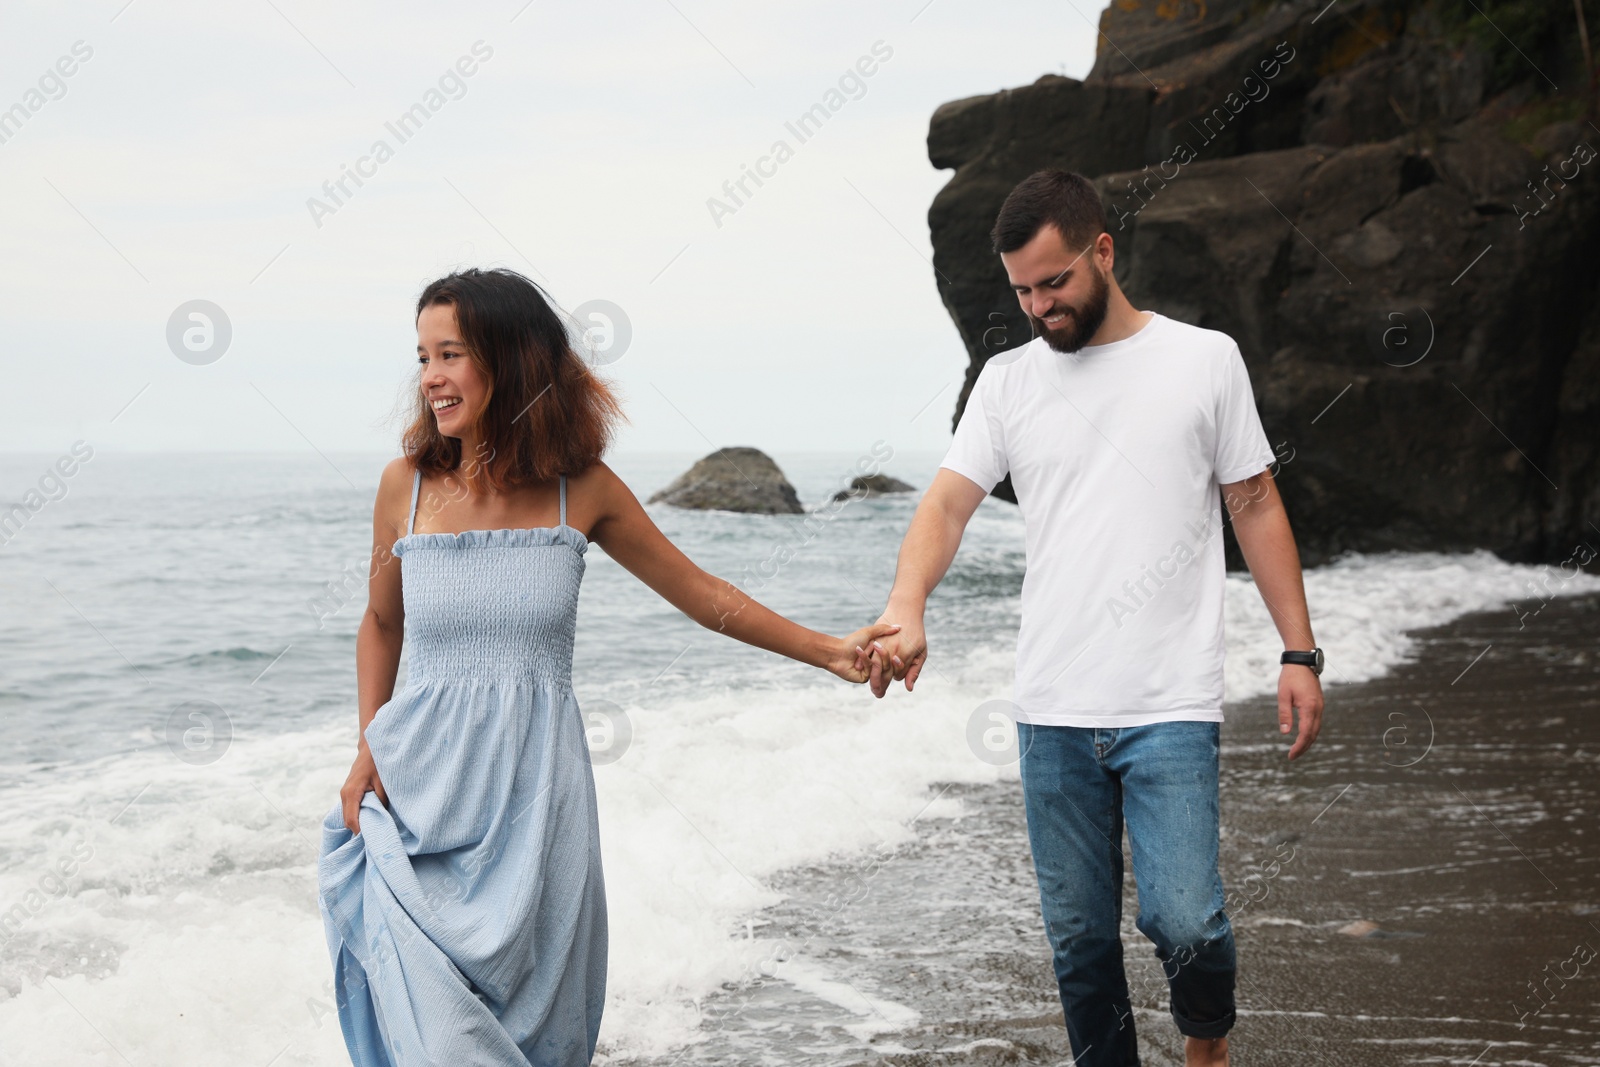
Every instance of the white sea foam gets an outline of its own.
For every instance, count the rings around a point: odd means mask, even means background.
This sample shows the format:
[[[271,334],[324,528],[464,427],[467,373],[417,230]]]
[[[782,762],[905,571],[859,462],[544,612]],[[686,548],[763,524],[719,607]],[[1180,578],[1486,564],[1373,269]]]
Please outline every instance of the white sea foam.
[[[318,825],[348,770],[354,723],[236,741],[219,763],[192,768],[157,750],[62,767],[0,794],[7,818],[0,825],[0,911],[20,920],[0,953],[0,985],[20,991],[0,1001],[0,1064],[210,1064],[225,1052],[230,1061],[285,1065],[348,1063],[329,994],[329,961],[314,896]],[[1015,778],[1015,769],[982,763],[966,747],[967,719],[983,700],[1009,695],[1013,647],[1003,639],[958,651],[941,649],[935,634],[935,657],[912,695],[897,687],[883,701],[824,676],[786,689],[726,688],[649,707],[630,707],[635,739],[622,760],[596,768],[612,936],[608,1007],[601,1040],[606,1059],[659,1052],[695,1038],[703,999],[727,983],[770,972],[839,1005],[872,1029],[886,1019],[910,1026],[916,1013],[835,987],[824,965],[746,922],[777,897],[768,880],[777,871],[905,842],[916,834],[916,820],[950,816],[960,809],[934,784]],[[1540,625],[1530,581],[1545,595],[1600,591],[1600,578],[1547,581],[1549,572],[1479,554],[1353,556],[1306,574],[1317,638],[1329,656],[1329,685],[1378,677],[1415,653],[1405,631],[1516,602],[1528,626]],[[1228,580],[1229,696],[1233,700],[1273,691],[1280,642],[1249,580]]]
[[[1485,550],[1466,554],[1422,553],[1352,554],[1326,566],[1306,571],[1305,581],[1315,637],[1328,659],[1323,686],[1360,682],[1379,677],[1414,657],[1418,642],[1408,633],[1443,623],[1469,613],[1504,608],[1508,620],[1530,628],[1539,626],[1539,608],[1552,597],[1600,592],[1600,577],[1557,567],[1508,564]],[[1227,659],[1225,673],[1229,701],[1275,692],[1279,672],[1278,655],[1283,646],[1262,600],[1247,577],[1229,577],[1226,601]]]

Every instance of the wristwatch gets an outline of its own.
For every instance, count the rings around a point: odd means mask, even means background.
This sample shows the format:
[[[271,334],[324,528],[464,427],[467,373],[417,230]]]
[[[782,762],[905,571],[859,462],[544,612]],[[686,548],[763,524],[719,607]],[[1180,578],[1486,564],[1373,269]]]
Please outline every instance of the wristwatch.
[[[1283,651],[1280,660],[1280,664],[1293,664],[1309,667],[1318,677],[1322,673],[1325,661],[1324,652],[1318,647],[1308,651]]]

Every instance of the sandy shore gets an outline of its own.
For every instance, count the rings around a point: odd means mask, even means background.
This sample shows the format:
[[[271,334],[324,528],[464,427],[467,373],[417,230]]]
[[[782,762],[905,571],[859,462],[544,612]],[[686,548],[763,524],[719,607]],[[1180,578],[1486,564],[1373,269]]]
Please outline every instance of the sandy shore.
[[[1234,1062],[1245,1065],[1600,1064],[1600,824],[1600,596],[1557,600],[1521,620],[1509,610],[1473,615],[1420,634],[1420,660],[1380,681],[1333,688],[1323,734],[1309,756],[1290,764],[1268,699],[1231,705],[1222,736],[1222,863],[1240,955],[1239,1021],[1230,1038]],[[834,866],[791,872],[779,885],[790,898],[764,915],[764,934],[803,943],[835,980],[820,996],[802,981],[731,992],[708,1003],[708,1040],[674,1060],[683,1063],[966,1065],[1070,1063],[1043,933],[1017,786],[962,788],[968,815],[924,825],[919,842],[865,866]],[[1166,986],[1149,942],[1135,929],[1136,887],[1129,872],[1123,933],[1143,1061],[1153,1065],[1182,1063],[1181,1040],[1168,1014]],[[898,1026],[892,1005],[914,1008],[921,1022]]]

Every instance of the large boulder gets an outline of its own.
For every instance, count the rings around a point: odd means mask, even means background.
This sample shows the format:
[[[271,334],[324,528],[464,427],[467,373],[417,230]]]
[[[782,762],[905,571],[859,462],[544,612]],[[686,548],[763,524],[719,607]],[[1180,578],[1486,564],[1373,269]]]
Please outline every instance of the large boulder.
[[[660,502],[683,508],[770,514],[804,512],[793,487],[773,460],[760,450],[749,447],[733,447],[718,450],[697,461],[690,469],[648,499],[648,503]]]
[[[955,421],[985,360],[1031,337],[987,234],[1002,201],[1017,181],[1045,165],[1077,170],[1097,182],[1116,246],[1115,276],[1134,305],[1233,335],[1246,358],[1304,561],[1318,564],[1343,551],[1489,548],[1511,560],[1564,561],[1581,541],[1599,545],[1600,450],[1600,162],[1578,142],[1600,147],[1600,133],[1523,85],[1491,97],[1487,58],[1470,44],[1446,48],[1425,0],[1346,0],[1319,17],[1326,3],[1259,3],[1254,0],[1114,0],[1101,18],[1101,49],[1088,79],[1044,76],[1031,86],[948,103],[934,113],[928,137],[929,159],[956,172],[929,211],[937,286],[970,355]],[[1014,501],[1008,479],[994,493]]]

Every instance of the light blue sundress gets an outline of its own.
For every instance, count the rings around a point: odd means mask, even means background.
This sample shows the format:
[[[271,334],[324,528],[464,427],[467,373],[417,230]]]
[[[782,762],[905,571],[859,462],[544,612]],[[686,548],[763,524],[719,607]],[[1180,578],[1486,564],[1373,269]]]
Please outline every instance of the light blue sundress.
[[[391,550],[401,561],[408,662],[407,682],[378,711],[365,733],[389,806],[370,791],[361,799],[358,836],[345,827],[339,802],[324,817],[318,870],[319,900],[333,965],[338,1018],[355,1067],[577,1067],[593,1057],[603,1007],[607,956],[607,926],[595,792],[584,726],[569,676],[587,537],[565,523],[566,481],[560,481],[560,524],[553,527],[413,533],[421,478],[416,472],[406,535]]]

